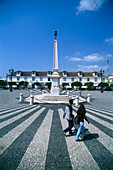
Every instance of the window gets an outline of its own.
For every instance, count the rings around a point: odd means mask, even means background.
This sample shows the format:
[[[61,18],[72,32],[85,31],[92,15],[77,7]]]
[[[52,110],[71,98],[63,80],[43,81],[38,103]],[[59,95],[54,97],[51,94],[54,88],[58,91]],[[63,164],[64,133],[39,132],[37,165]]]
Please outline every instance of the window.
[[[87,78],[87,81],[90,81],[90,78]]]
[[[74,78],[71,78],[71,81],[74,81]]]
[[[82,80],[82,78],[79,78],[80,83]]]
[[[40,81],[43,81],[43,77],[40,77]]]
[[[24,77],[24,80],[27,81],[27,77]]]
[[[32,77],[32,81],[35,81],[35,77]]]
[[[102,82],[105,82],[105,78],[102,78]]]
[[[48,71],[48,75],[51,75],[51,71]]]
[[[94,81],[97,82],[97,78],[95,78]]]
[[[64,75],[67,75],[66,71],[65,73],[64,71]]]
[[[95,76],[97,76],[97,72],[95,72]]]
[[[50,81],[50,77],[49,76],[48,81]]]
[[[20,79],[20,77],[17,77],[17,81],[21,80]]]
[[[63,78],[63,81],[66,81],[66,78]]]

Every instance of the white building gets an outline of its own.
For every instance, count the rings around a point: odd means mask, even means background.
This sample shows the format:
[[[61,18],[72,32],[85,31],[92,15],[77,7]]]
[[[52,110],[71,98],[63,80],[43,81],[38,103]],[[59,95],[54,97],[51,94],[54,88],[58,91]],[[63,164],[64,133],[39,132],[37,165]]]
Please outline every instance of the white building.
[[[113,84],[113,74],[112,74],[108,76],[108,79],[109,85]]]
[[[93,82],[94,84],[94,86],[98,86],[98,85],[101,81],[104,82],[108,82],[107,77],[103,75],[102,74],[102,77],[100,73],[95,71],[93,72],[81,72],[83,71],[75,72],[70,72],[65,71],[61,72],[58,72],[60,76],[60,86],[62,86],[62,83],[69,83],[70,87],[72,82],[76,82],[77,81],[82,83],[83,86],[86,82]],[[40,82],[38,83],[44,84],[52,81],[51,77],[53,72],[51,71],[17,71],[12,74],[12,82],[18,82],[16,83],[23,81],[27,81],[29,84],[30,85],[34,84],[36,82]],[[8,81],[6,82],[11,82],[11,75],[8,75],[6,79]]]

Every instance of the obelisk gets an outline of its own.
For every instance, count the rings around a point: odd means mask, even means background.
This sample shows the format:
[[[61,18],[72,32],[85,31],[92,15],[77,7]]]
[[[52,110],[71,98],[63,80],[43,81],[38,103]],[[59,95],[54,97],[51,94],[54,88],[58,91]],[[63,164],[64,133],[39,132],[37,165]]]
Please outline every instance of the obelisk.
[[[52,79],[51,94],[54,95],[60,95],[59,81],[60,77],[60,76],[58,72],[58,55],[57,42],[57,38],[56,40],[57,34],[57,30],[55,30],[54,33],[55,37],[54,44],[54,52],[53,67],[53,73],[51,77]]]

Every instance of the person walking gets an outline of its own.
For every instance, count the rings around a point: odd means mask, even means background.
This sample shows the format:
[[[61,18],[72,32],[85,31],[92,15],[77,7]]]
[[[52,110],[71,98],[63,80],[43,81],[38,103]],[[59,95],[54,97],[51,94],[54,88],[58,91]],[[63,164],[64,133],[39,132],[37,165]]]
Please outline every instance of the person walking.
[[[82,103],[78,109],[77,113],[79,120],[79,126],[76,136],[76,141],[79,141],[79,137],[81,132],[82,132],[83,139],[87,138],[86,137],[86,135],[84,129],[84,118],[88,123],[89,125],[89,122],[86,116],[85,117],[86,111],[86,110],[83,104]]]
[[[68,122],[68,127],[64,130],[64,134],[65,136],[67,131],[68,132],[69,130],[69,134],[72,134],[72,130],[71,130],[74,125],[73,122],[74,115],[72,113],[73,108],[72,110],[73,99],[71,99],[70,98],[69,103],[65,108],[65,113],[64,111],[63,119],[66,118]]]

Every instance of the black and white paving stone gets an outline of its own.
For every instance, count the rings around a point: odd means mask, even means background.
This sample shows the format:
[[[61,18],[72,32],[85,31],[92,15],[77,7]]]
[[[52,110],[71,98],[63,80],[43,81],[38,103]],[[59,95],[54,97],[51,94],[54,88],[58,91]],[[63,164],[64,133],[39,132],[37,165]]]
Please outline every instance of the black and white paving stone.
[[[90,103],[85,105],[87,112],[86,114],[90,122],[90,124],[85,123],[86,132],[87,138],[83,141],[80,135],[81,141],[79,142],[75,142],[75,134],[70,136],[67,132],[67,137],[64,136],[63,131],[67,126],[67,121],[62,117],[64,112],[65,104],[39,104],[30,106],[29,104],[19,103],[18,98],[20,91],[15,91],[11,93],[8,91],[0,91],[0,95],[3,97],[0,99],[0,150],[0,170],[45,170],[55,169],[80,170],[100,170],[113,170],[113,107],[108,108],[106,103],[108,102],[109,107],[109,97],[110,95],[110,102],[113,106],[113,93],[103,93],[103,96],[97,92],[93,92],[93,99],[95,95],[95,100]],[[76,114],[77,107],[73,106],[73,114],[77,115]],[[27,90],[22,92],[27,95]],[[9,101],[13,99],[13,102]],[[98,102],[96,102],[96,97],[97,99]]]

